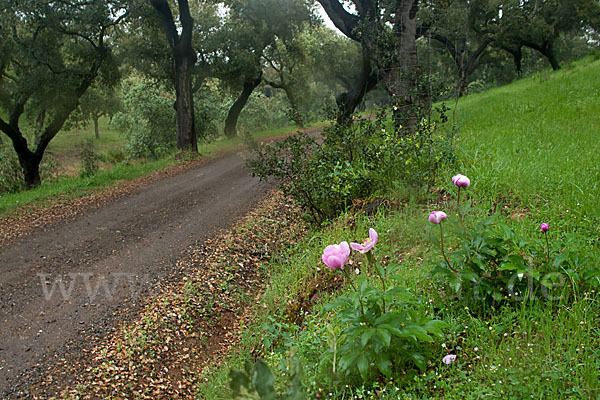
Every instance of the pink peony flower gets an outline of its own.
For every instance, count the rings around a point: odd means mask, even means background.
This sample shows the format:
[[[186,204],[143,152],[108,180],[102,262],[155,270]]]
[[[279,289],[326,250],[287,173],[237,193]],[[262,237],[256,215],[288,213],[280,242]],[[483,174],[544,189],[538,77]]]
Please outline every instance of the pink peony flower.
[[[443,357],[442,362],[448,365],[452,364],[456,359],[457,356],[453,354],[450,354]]]
[[[429,216],[428,221],[434,224],[437,224],[441,222],[447,218],[447,214],[442,211],[432,211]]]
[[[453,184],[458,187],[466,187],[470,186],[470,180],[467,176],[460,174],[456,174],[452,179]]]
[[[540,226],[540,230],[543,232],[547,232],[549,229],[549,224],[545,223],[542,223]]]
[[[373,228],[369,228],[369,238],[367,238],[363,241],[362,245],[358,243],[352,242],[350,243],[350,247],[355,250],[363,254],[368,252],[374,247],[378,240],[378,234]]]
[[[336,244],[327,246],[324,250],[322,257],[322,261],[331,269],[341,268],[342,269],[347,261],[350,253],[350,249],[348,244],[346,241],[342,241],[339,245]]]

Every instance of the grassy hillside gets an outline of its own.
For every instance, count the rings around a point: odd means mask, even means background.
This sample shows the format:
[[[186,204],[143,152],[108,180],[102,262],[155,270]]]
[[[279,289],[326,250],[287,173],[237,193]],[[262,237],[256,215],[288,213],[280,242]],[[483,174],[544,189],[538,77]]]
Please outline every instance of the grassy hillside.
[[[293,354],[304,369],[304,383],[312,393],[321,392],[321,398],[350,399],[476,399],[483,398],[534,399],[600,398],[600,326],[600,306],[597,287],[588,286],[553,301],[523,301],[497,305],[481,304],[469,307],[463,298],[450,296],[448,288],[428,276],[432,266],[441,260],[437,226],[427,223],[427,216],[431,210],[446,210],[450,220],[456,220],[455,189],[450,178],[457,173],[467,174],[473,183],[463,194],[477,206],[465,220],[468,226],[496,211],[517,234],[531,239],[543,258],[545,242],[539,227],[541,222],[550,223],[548,238],[551,247],[570,251],[591,259],[587,267],[597,266],[600,260],[600,167],[597,162],[600,149],[600,62],[587,59],[556,72],[544,72],[504,87],[461,99],[454,119],[459,128],[455,143],[458,162],[440,175],[437,189],[427,197],[410,191],[397,196],[398,210],[381,211],[375,216],[344,215],[325,229],[317,231],[269,266],[271,284],[258,303],[254,324],[244,331],[241,344],[224,363],[214,365],[199,391],[201,398],[224,399],[233,396],[227,389],[229,369],[241,369],[249,353],[258,354],[268,362],[276,377],[276,388],[283,393],[290,372],[287,361]],[[375,258],[402,265],[395,285],[417,294],[425,312],[449,324],[445,334],[424,348],[429,360],[423,372],[408,364],[390,376],[363,381],[357,375],[339,376],[328,359],[343,343],[342,324],[336,321],[336,313],[324,311],[324,306],[341,293],[327,285],[337,273],[322,265],[321,255],[325,246],[343,241],[361,242],[371,227],[379,232],[379,241],[374,250]],[[289,322],[294,302],[303,303],[301,323]],[[353,251],[350,257],[354,266],[365,266],[365,257]],[[448,366],[441,359],[451,353],[458,357]],[[311,291],[315,282],[325,287],[316,295]],[[349,284],[340,291],[347,294],[353,292]],[[458,242],[449,241],[447,250],[453,249]],[[369,278],[371,284],[378,285],[378,279]]]
[[[546,217],[556,212],[573,214],[584,221],[600,216],[600,164],[598,160],[600,149],[600,61],[591,62],[587,59],[571,65],[558,72],[552,73],[546,71],[513,84],[462,99],[456,112],[456,119],[460,129],[456,142],[456,148],[463,165],[462,172],[474,178],[477,190],[490,198],[501,196],[505,198],[518,200],[523,206],[534,209]]]

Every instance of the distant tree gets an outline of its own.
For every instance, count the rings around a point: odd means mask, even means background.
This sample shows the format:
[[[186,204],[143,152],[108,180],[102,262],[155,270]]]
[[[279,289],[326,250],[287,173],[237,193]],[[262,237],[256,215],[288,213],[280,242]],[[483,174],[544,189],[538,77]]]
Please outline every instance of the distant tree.
[[[596,0],[515,0],[503,1],[497,0],[496,8],[500,11],[499,27],[497,39],[501,47],[513,55],[516,68],[520,67],[522,55],[521,51],[522,47],[528,47],[537,51],[546,58],[554,70],[560,69],[560,64],[556,56],[555,45],[556,41],[562,33],[578,31],[583,35],[587,29],[599,30],[600,26],[600,3]]]
[[[229,109],[225,121],[224,132],[227,137],[231,138],[237,136],[237,125],[240,113],[247,103],[254,90],[259,86],[262,81],[262,70],[256,70],[254,76],[251,74],[244,75],[244,78],[241,92]]]
[[[358,43],[329,29],[322,26],[315,26],[305,33],[312,66],[312,71],[314,79],[322,83],[331,91],[336,94],[335,99],[338,109],[338,121],[341,123],[350,117],[355,110],[363,101],[365,95],[376,86],[378,79],[378,72],[366,48]]]
[[[153,6],[146,0],[135,2],[137,7],[133,9],[128,19],[128,23],[119,33],[119,43],[118,54],[122,62],[123,74],[147,78],[157,86],[176,97],[177,78],[173,54],[164,29],[164,25]],[[224,45],[213,38],[214,34],[222,24],[223,16],[219,15],[219,4],[211,0],[199,0],[190,3],[189,13],[193,19],[192,47],[196,60],[191,69],[191,90],[193,94],[195,135],[198,140],[213,133],[204,131],[208,126],[212,126],[212,121],[205,121],[207,114],[198,111],[203,110],[203,104],[195,104],[205,96],[200,91],[208,90],[206,79],[212,76],[215,54],[220,52]],[[174,113],[174,120],[177,114],[177,103],[175,99],[171,108]],[[173,130],[176,144],[178,139],[177,129]],[[157,141],[162,141],[166,138],[161,136]],[[177,13],[173,7],[173,12],[177,17]]]
[[[296,125],[300,127],[304,126],[304,119],[300,110],[301,102],[310,97],[308,82],[311,77],[310,62],[307,44],[302,35],[298,35],[287,40],[280,39],[266,49],[263,56],[267,63],[266,71],[264,79],[265,83],[274,88],[283,90],[289,102],[290,106],[289,117]]]
[[[428,15],[423,17],[428,28],[425,35],[441,44],[451,57],[456,67],[456,80],[457,96],[460,97],[466,94],[470,76],[480,64],[483,55],[487,47],[494,42],[494,36],[489,27],[494,25],[498,17],[498,10],[492,10],[488,7],[483,7],[483,4],[488,5],[487,0],[439,0],[429,2],[427,9],[422,8],[423,14]]]
[[[87,122],[91,121],[93,123],[95,138],[100,140],[99,123],[99,119],[102,117],[112,118],[114,114],[121,110],[122,106],[120,99],[113,88],[99,87],[96,85],[90,87],[82,97],[79,105],[77,109],[74,113],[81,120]]]
[[[523,71],[522,63],[523,57],[523,44],[519,42],[517,43],[499,43],[499,47],[511,55],[513,59],[515,69],[518,75],[521,75]]]
[[[254,90],[258,87],[265,77],[263,70],[265,66],[264,54],[274,47],[277,41],[289,41],[299,33],[304,23],[312,19],[309,4],[303,0],[229,0],[225,3],[229,8],[229,15],[222,27],[214,36],[219,51],[214,64],[217,76],[221,81],[226,89],[237,96],[230,108],[225,123],[224,131],[227,137],[231,137],[237,135],[237,122],[240,114]]]
[[[214,66],[215,76],[219,78],[222,86],[225,90],[237,97],[229,109],[225,121],[224,132],[227,137],[233,137],[237,135],[237,127],[239,116],[253,92],[262,82],[262,72],[261,57],[265,47],[273,40],[273,36],[269,32],[270,25],[263,23],[263,18],[259,15],[253,15],[261,8],[253,6],[253,2],[241,2],[235,1],[230,4],[231,9],[229,17],[216,34],[217,41],[216,46],[220,56],[215,58]]]
[[[126,78],[131,75],[137,75],[141,74],[159,84],[165,83],[174,86],[175,74],[172,53],[161,22],[155,10],[147,0],[136,1],[136,7],[131,9],[127,20],[117,32],[119,45],[114,51],[120,61],[122,74]]]
[[[10,138],[22,168],[26,187],[30,188],[40,184],[39,166],[49,143],[62,128],[69,116],[77,107],[79,101],[98,76],[102,77],[107,84],[114,83],[116,66],[107,39],[110,29],[121,22],[126,16],[123,2],[116,0],[90,0],[83,2],[41,2],[34,0],[24,0],[19,2],[5,1],[0,3],[0,85],[0,115],[8,115],[7,120],[0,118],[0,130]],[[40,133],[33,148],[29,146],[27,130],[21,123],[22,115],[39,115]]]
[[[360,61],[360,66],[358,76],[350,86],[347,86],[347,91],[341,93],[336,97],[336,101],[338,108],[338,123],[342,123],[350,118],[356,109],[363,101],[366,94],[373,89],[374,89],[379,81],[379,73],[378,69],[373,67],[370,55],[368,50],[365,46],[361,46]]]
[[[176,148],[175,115],[173,108],[174,95],[168,89],[171,85],[171,81],[158,82],[142,76],[132,74],[121,81],[121,97],[123,104],[123,109],[115,114],[112,124],[116,129],[125,134],[127,141],[125,151],[129,159],[138,158],[156,159],[166,154]]]

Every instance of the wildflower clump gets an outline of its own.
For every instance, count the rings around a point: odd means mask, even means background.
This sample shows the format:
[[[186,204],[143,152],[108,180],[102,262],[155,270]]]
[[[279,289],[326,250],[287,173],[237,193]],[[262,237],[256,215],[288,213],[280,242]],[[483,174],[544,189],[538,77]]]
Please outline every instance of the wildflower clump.
[[[395,275],[401,267],[400,265],[379,263],[374,255],[379,236],[373,227],[369,231],[369,237],[360,243],[352,242],[349,246],[358,253],[365,255],[369,273],[350,274],[347,269],[343,271],[351,289],[348,294],[340,296],[325,307],[325,311],[335,311],[333,323],[341,326],[341,332],[336,339],[335,355],[340,354],[339,358],[333,357],[333,370],[347,375],[357,373],[365,381],[375,378],[379,375],[390,376],[412,364],[422,370],[426,367],[427,361],[424,344],[442,337],[446,324],[427,315],[424,306],[417,297],[396,283],[401,280]],[[345,255],[343,241],[338,248],[333,245],[326,246],[323,255],[323,260],[327,266],[340,264],[340,257]],[[375,280],[370,280],[368,276],[373,276]]]
[[[574,292],[580,284],[589,285],[599,283],[600,269],[587,267],[588,260],[569,250],[561,244],[553,248],[548,235],[549,223],[543,223],[538,227],[545,237],[545,247],[540,241],[518,235],[502,218],[500,214],[494,214],[469,226],[465,224],[463,219],[465,208],[461,206],[461,189],[471,186],[471,180],[463,174],[453,176],[452,181],[458,192],[457,199],[458,221],[462,229],[456,230],[454,238],[450,238],[453,250],[446,253],[444,245],[445,237],[441,222],[449,218],[444,211],[434,211],[430,213],[428,221],[440,226],[440,249],[442,258],[429,274],[444,279],[463,302],[481,304],[541,298],[548,300],[557,300]]]

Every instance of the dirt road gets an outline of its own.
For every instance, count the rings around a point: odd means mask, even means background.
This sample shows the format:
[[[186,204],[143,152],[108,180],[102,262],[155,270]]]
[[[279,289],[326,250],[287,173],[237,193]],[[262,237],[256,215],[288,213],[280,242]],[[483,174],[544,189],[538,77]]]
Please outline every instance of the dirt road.
[[[160,281],[176,274],[174,261],[194,242],[209,237],[221,229],[226,228],[238,217],[248,211],[267,190],[268,186],[251,177],[240,156],[234,153],[171,178],[161,180],[105,206],[90,211],[70,222],[58,223],[0,246],[0,398],[13,398],[24,391],[33,370],[40,369],[46,361],[76,351],[85,337],[107,335],[113,328],[120,310],[133,307],[153,290]]]

